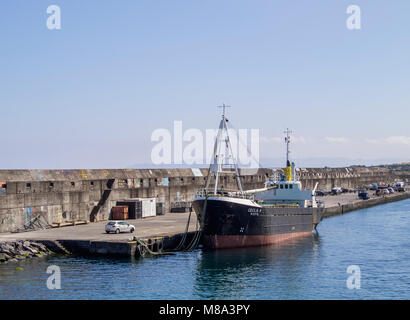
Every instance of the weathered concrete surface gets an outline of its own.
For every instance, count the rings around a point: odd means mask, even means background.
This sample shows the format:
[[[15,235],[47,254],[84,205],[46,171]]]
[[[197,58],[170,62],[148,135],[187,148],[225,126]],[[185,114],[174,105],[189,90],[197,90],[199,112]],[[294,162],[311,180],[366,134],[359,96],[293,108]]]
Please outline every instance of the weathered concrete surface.
[[[0,242],[5,241],[9,241],[34,240],[45,245],[52,251],[58,253],[65,253],[69,252],[77,254],[92,255],[119,256],[132,257],[138,255],[137,248],[137,243],[133,241],[133,237],[146,238],[164,238],[164,249],[172,248],[179,239],[177,235],[185,232],[188,219],[189,213],[168,213],[167,215],[135,220],[127,220],[128,223],[135,225],[136,229],[134,233],[106,234],[105,227],[106,222],[98,222],[85,225],[69,226],[65,227],[19,233],[6,233],[0,234]],[[188,231],[193,232],[196,228],[196,215],[192,212]]]
[[[127,220],[127,222],[134,225],[136,229],[134,233],[107,234],[105,231],[105,224],[108,222],[99,222],[83,225],[71,226],[19,233],[6,233],[0,234],[0,241],[23,240],[72,240],[95,241],[121,242],[128,241],[134,237],[147,237],[160,236],[180,233],[184,232],[187,224],[189,213],[169,213],[165,215],[135,220]],[[196,222],[196,215],[193,213],[191,217],[189,231],[195,230]]]

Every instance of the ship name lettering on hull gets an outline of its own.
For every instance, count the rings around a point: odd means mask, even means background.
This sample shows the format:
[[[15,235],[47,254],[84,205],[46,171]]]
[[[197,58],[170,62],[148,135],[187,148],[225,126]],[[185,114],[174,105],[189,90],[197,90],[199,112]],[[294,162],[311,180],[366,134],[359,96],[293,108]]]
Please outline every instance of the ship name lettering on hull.
[[[261,210],[260,208],[248,208],[248,214],[249,212],[251,216],[255,216],[260,215],[258,214],[262,211]]]

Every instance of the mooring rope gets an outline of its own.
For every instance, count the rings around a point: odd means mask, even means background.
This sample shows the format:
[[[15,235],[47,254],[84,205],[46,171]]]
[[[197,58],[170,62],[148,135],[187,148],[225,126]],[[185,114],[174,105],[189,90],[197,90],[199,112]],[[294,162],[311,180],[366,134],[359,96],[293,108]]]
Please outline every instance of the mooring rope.
[[[199,244],[200,239],[201,239],[203,228],[203,222],[205,221],[205,217],[207,204],[208,199],[208,195],[206,192],[206,195],[202,212],[199,226],[199,230],[197,227],[197,230],[193,237],[193,238],[190,244],[183,250],[186,252],[192,251],[192,250],[196,249]],[[198,219],[197,221],[197,226],[198,224]]]
[[[192,205],[190,208],[190,211],[187,223],[185,230],[185,232],[182,238],[181,239],[180,243],[178,245],[173,251],[179,251],[182,247],[185,242],[188,233],[190,222],[192,211]]]
[[[136,238],[136,240],[140,245],[141,246],[145,248],[149,254],[154,255],[158,255],[173,254],[173,252],[163,251],[157,252],[153,251],[150,249],[148,244],[142,239]],[[141,255],[141,252],[140,253]]]
[[[191,205],[188,220],[186,226],[185,231],[177,247],[171,250],[167,251],[162,251],[156,252],[150,249],[148,244],[144,240],[139,238],[135,238],[139,245],[139,251],[141,256],[143,256],[141,253],[141,247],[145,248],[148,253],[152,255],[158,255],[173,254],[178,251],[190,252],[197,248],[199,244],[202,234],[203,227],[203,223],[205,219],[206,210],[208,198],[208,194],[206,194],[204,205],[200,221],[196,220],[196,229],[192,239],[190,243],[183,249],[182,249],[185,243],[187,236],[189,232],[189,228],[192,212],[192,207]]]

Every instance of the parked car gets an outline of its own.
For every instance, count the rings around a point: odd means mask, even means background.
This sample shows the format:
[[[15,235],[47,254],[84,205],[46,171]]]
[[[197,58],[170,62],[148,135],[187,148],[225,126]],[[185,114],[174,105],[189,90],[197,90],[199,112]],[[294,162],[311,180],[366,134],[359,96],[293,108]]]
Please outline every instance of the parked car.
[[[135,226],[123,221],[111,221],[106,224],[105,229],[106,233],[115,232],[113,233],[128,232],[133,233],[135,230]]]
[[[388,195],[389,193],[388,189],[378,189],[376,192],[376,196]]]
[[[395,193],[395,191],[392,187],[388,187],[387,190],[388,190],[390,194]]]
[[[342,188],[336,187],[337,188],[333,188],[331,191],[332,196],[333,195],[337,195],[342,193]]]
[[[394,185],[394,187],[399,188],[404,188],[405,184],[404,182],[396,182]]]
[[[324,190],[319,190],[317,191],[316,191],[315,195],[318,196],[324,196],[328,193]]]
[[[398,192],[404,192],[405,190],[405,183],[403,182],[396,182],[394,185],[395,190]]]
[[[378,190],[379,187],[378,184],[373,184],[370,188],[370,190]]]
[[[368,192],[367,192],[364,190],[359,190],[358,193],[358,197],[363,200],[365,200],[369,199]]]

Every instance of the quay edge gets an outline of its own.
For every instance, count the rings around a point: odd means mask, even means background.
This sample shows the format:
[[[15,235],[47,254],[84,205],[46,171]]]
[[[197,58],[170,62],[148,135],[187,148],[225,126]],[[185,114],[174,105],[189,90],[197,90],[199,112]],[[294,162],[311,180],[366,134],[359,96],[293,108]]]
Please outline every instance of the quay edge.
[[[124,257],[140,257],[139,245],[138,242],[134,240],[124,241],[104,241],[82,240],[65,240],[41,240],[36,240],[36,241],[46,246],[50,251],[61,254],[72,254],[86,256]],[[181,240],[184,234],[182,233],[175,234],[164,236],[154,236],[143,238],[147,243],[150,250],[154,252],[171,250],[177,247]],[[194,235],[194,232],[188,232],[186,239],[186,243],[190,243]]]
[[[367,208],[387,203],[399,201],[404,200],[410,198],[410,190],[402,193],[397,193],[376,198],[372,198],[367,200],[361,200],[350,203],[338,205],[326,208],[324,210],[323,218],[327,218],[343,214],[349,212],[353,211]]]

